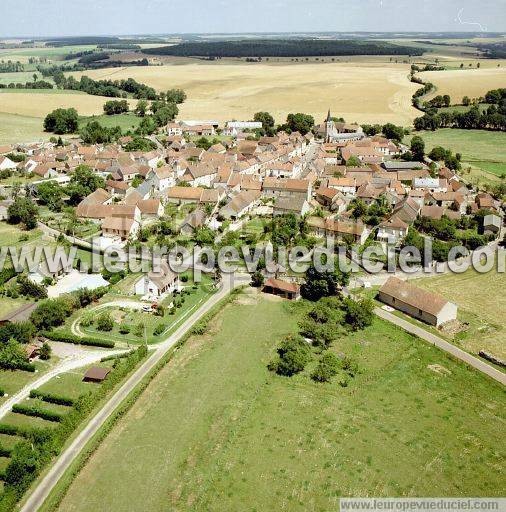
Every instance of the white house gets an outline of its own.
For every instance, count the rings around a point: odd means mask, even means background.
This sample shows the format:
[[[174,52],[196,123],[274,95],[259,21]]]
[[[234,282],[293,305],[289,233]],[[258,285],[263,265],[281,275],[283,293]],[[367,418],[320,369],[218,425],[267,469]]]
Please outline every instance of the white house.
[[[160,271],[156,272],[152,271],[140,278],[135,285],[135,294],[150,297],[154,300],[178,290],[180,288],[179,275],[172,271],[166,262],[160,263]]]
[[[17,164],[5,156],[0,156],[0,171],[7,170],[13,170],[17,168]]]

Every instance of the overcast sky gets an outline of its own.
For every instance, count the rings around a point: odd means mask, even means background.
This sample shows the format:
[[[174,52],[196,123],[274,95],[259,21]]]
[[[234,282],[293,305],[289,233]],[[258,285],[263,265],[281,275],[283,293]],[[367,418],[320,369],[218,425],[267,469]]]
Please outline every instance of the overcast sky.
[[[290,32],[337,31],[506,31],[506,0],[262,0],[18,0],[0,0],[0,37],[39,36],[177,33]]]

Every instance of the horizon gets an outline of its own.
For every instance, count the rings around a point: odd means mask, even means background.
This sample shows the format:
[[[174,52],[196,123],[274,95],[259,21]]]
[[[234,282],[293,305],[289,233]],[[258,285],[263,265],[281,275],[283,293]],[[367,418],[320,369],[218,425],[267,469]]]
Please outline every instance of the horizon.
[[[328,1],[316,0],[310,3],[303,0],[245,1],[239,4],[230,0],[222,0],[216,5],[211,5],[204,0],[193,0],[189,3],[178,0],[149,0],[140,9],[134,0],[91,0],[86,5],[74,4],[60,0],[51,0],[42,4],[34,0],[5,0],[0,7],[0,38],[29,38],[64,37],[61,33],[69,33],[63,28],[72,20],[72,36],[77,37],[105,34],[116,36],[127,34],[233,34],[256,33],[392,33],[503,33],[506,29],[506,0],[494,0],[484,5],[473,0],[450,0],[442,5],[435,0],[425,0],[421,2],[410,0],[358,0],[351,5],[343,0]],[[382,27],[385,31],[377,32],[376,27]]]

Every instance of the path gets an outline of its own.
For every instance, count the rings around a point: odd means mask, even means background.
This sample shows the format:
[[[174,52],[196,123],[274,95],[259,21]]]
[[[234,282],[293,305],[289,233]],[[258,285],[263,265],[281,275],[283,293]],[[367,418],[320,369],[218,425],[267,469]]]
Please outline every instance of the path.
[[[500,383],[506,386],[506,374],[454,345],[416,325],[380,308],[375,308],[374,312],[377,316],[424,340],[469,365]]]
[[[103,407],[88,423],[63,453],[55,460],[50,469],[29,497],[21,509],[22,512],[33,512],[39,509],[59,480],[90,439],[95,435],[110,416],[167,353],[192,327],[196,323],[235,288],[248,283],[250,279],[249,275],[224,278],[222,288],[215,294],[179,328],[163,342],[158,345],[150,357],[128,379],[114,394]]]

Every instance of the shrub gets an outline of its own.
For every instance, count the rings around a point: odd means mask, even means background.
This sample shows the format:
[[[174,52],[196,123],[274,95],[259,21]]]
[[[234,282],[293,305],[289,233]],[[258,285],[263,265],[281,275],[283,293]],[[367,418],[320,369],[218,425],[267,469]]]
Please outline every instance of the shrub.
[[[278,356],[268,365],[269,370],[274,371],[280,375],[287,376],[291,376],[304,370],[305,366],[311,359],[311,352],[305,340],[299,336],[288,336],[280,345],[277,351]]]
[[[338,358],[334,353],[330,352],[326,352],[322,357],[319,362],[317,366],[311,375],[312,379],[317,382],[328,382],[338,373],[340,366],[340,362]]]
[[[72,334],[59,331],[46,331],[41,334],[45,337],[53,341],[70,343],[78,345],[89,346],[95,346],[105,348],[114,348],[115,344],[113,341],[103,339],[84,337],[79,337]]]
[[[20,404],[14,404],[12,408],[12,412],[25,415],[27,416],[38,417],[48,421],[55,422],[61,422],[63,417],[61,414],[50,411],[45,410],[35,406]]]
[[[125,335],[130,333],[131,329],[130,325],[126,324],[121,324],[119,328],[119,333]]]
[[[114,322],[109,312],[104,312],[98,317],[97,322],[97,329],[101,331],[108,332],[112,331],[112,330],[114,326]]]
[[[5,392],[1,387],[0,389],[0,397],[1,397],[5,396]]]
[[[158,336],[162,334],[165,330],[166,329],[166,325],[162,323],[156,326],[153,333],[155,335],[153,336]]]
[[[50,346],[47,342],[44,342],[39,351],[39,356],[41,360],[48,360],[51,358],[52,350]]]
[[[34,389],[30,390],[30,398],[37,398],[45,402],[59,405],[70,406],[74,405],[75,400],[69,397],[61,396],[49,393],[47,393]]]

